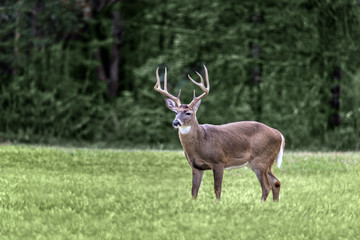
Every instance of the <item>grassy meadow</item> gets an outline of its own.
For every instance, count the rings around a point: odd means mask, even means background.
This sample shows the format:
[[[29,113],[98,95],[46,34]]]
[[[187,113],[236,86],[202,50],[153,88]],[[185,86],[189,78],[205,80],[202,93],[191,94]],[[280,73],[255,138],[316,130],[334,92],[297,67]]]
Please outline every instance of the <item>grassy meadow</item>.
[[[197,201],[191,200],[191,170],[182,152],[178,151],[151,151],[117,150],[80,149],[9,145],[0,147],[0,239],[205,239],[356,239],[360,234],[360,166],[360,153],[349,152],[343,153],[327,153],[285,152],[282,169],[275,168],[275,174],[282,183],[279,202],[273,203],[271,193],[266,203],[260,204],[261,189],[254,173],[249,169],[244,168],[225,171],[221,203],[216,203],[213,191],[213,180],[211,171],[205,173]]]

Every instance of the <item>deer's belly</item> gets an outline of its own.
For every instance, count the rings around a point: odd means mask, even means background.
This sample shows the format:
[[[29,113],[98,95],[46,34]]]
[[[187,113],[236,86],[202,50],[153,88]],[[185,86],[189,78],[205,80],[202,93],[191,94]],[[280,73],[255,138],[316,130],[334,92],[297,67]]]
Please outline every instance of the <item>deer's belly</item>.
[[[231,169],[244,167],[248,165],[249,163],[249,161],[246,162],[242,164],[237,165],[233,165],[225,166],[225,169]]]
[[[225,169],[230,169],[244,167],[248,165],[250,160],[250,158],[249,154],[242,154],[242,155],[235,157],[228,157],[227,160],[228,160],[225,165]]]

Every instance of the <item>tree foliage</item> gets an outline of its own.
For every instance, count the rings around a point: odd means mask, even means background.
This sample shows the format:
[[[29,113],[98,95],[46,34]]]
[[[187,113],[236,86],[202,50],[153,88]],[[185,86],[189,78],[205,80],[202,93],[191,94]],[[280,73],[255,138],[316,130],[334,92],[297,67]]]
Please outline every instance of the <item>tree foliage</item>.
[[[195,70],[201,71],[202,64],[206,64],[209,69],[211,92],[203,101],[198,114],[199,122],[218,124],[234,121],[247,120],[261,121],[283,132],[291,148],[307,148],[350,149],[359,148],[360,125],[359,121],[360,113],[358,93],[360,89],[360,43],[360,5],[354,0],[323,1],[317,0],[285,1],[197,1],[149,0],[127,1],[62,0],[50,1],[22,0],[14,1],[6,0],[0,8],[1,27],[0,32],[0,66],[1,94],[0,137],[4,140],[37,142],[52,139],[70,139],[139,144],[175,144],[178,140],[170,126],[173,116],[165,107],[161,96],[153,90],[156,66],[168,67],[169,89],[175,93],[182,87],[182,102],[190,102],[194,86],[187,78],[187,73],[194,74]],[[331,89],[337,86],[341,88],[339,108],[333,107],[328,103],[332,96]],[[335,76],[333,71],[341,71],[340,78]],[[334,121],[334,116],[341,116],[341,122]]]

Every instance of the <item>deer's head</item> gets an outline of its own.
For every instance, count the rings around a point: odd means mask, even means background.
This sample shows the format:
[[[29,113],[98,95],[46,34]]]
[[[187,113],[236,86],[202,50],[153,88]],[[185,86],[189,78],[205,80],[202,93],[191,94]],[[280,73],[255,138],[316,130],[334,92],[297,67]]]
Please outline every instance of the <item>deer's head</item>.
[[[172,124],[174,128],[180,128],[181,132],[187,134],[190,130],[191,126],[194,122],[197,123],[196,117],[196,113],[200,105],[202,98],[206,96],[209,92],[210,88],[207,68],[204,65],[206,84],[205,88],[204,80],[201,74],[197,72],[196,73],[200,78],[201,82],[199,83],[194,80],[188,74],[188,78],[196,85],[200,87],[203,92],[200,96],[196,97],[194,89],[193,100],[188,104],[181,104],[180,97],[181,93],[181,89],[180,89],[177,97],[170,94],[167,89],[167,70],[165,67],[164,82],[164,87],[162,90],[160,83],[160,78],[158,72],[159,68],[157,68],[156,73],[157,82],[154,89],[160,93],[166,96],[165,101],[166,104],[169,109],[176,113],[176,116]]]

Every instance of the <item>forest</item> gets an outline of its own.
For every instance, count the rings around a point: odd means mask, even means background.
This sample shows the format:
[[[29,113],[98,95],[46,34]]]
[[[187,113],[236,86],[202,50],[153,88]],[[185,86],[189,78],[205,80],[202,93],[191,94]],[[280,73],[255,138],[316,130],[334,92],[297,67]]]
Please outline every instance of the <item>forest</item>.
[[[359,150],[360,144],[360,2],[356,0],[266,0],[223,1],[125,0],[0,0],[0,142],[48,144],[76,144],[85,143],[116,147],[180,148],[179,140],[171,125],[174,114],[166,108],[163,97],[153,89],[156,82],[155,71],[159,66],[162,81],[165,67],[168,71],[169,91],[175,95],[182,88],[182,101],[187,103],[191,101],[194,85],[188,80],[188,74],[196,78],[195,70],[203,74],[203,64],[208,68],[211,87],[211,93],[203,99],[197,115],[200,123],[220,124],[237,121],[253,120],[262,122],[281,131],[285,135],[287,148],[302,150]]]

